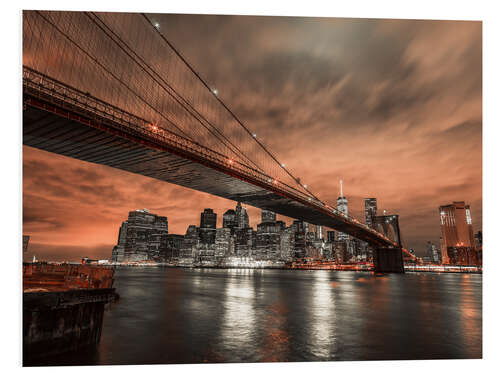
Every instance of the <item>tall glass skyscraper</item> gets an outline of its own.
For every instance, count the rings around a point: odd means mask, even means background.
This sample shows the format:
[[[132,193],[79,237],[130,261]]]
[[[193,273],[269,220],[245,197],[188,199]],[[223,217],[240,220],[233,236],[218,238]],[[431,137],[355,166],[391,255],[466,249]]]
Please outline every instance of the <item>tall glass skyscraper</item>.
[[[346,197],[344,197],[343,192],[343,182],[344,181],[340,180],[340,195],[337,200],[337,210],[341,212],[347,216],[348,214],[348,201]],[[349,235],[341,232],[338,232],[337,236],[337,240],[340,241],[345,241],[349,240]]]
[[[371,228],[373,228],[373,218],[378,215],[377,214],[377,199],[375,198],[365,198],[365,224]]]

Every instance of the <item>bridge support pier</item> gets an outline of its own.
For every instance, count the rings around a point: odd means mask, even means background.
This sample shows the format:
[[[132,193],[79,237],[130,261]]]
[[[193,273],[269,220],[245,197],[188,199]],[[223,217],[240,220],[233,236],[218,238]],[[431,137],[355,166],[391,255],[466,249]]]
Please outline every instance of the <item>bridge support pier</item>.
[[[378,273],[404,273],[404,268],[402,252],[402,248],[389,248],[379,247],[374,249],[374,271]]]

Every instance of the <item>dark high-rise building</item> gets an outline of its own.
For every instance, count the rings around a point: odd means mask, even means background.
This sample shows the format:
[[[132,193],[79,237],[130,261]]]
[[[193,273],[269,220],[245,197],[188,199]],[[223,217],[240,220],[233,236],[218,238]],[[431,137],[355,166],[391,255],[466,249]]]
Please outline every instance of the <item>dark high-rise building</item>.
[[[124,221],[119,229],[118,236],[117,244],[113,249],[112,253],[111,262],[118,263],[124,262],[125,248],[127,229],[127,221]]]
[[[375,198],[365,198],[365,223],[368,227],[373,228],[374,226],[373,218],[378,215],[377,214],[377,199]]]
[[[264,223],[275,223],[276,221],[276,215],[274,212],[267,210],[262,210],[261,213],[261,222]]]
[[[338,241],[333,242],[333,247],[335,262],[339,264],[341,264],[349,261],[350,259],[350,255],[348,249],[348,241],[342,240]]]
[[[236,221],[237,225],[237,228],[243,229],[249,227],[249,218],[247,213],[246,208],[242,207],[241,202],[238,202],[236,207],[235,214]]]
[[[238,224],[236,218],[236,214],[235,210],[231,209],[229,209],[224,213],[223,218],[223,222],[222,227],[225,228],[229,228],[231,231],[232,236],[234,233],[235,228],[237,228]]]
[[[252,251],[254,243],[254,236],[253,232],[254,232],[252,228],[239,228],[235,230],[235,255],[240,256],[248,257],[252,255]]]
[[[441,228],[441,256],[443,264],[461,264],[470,263],[469,253],[474,250],[474,242],[470,206],[462,202],[454,202],[449,205],[440,206],[439,209]]]
[[[141,210],[130,211],[127,221],[122,223],[119,233],[117,245],[113,251],[112,260],[117,262],[126,261],[160,260],[161,254],[164,254],[166,250],[166,236],[168,233],[168,221],[166,217],[150,213],[146,208]],[[123,248],[123,260],[121,254]]]
[[[294,233],[294,258],[299,259],[306,257],[306,231],[308,228],[304,222],[299,220],[295,220],[292,225]]]
[[[215,242],[216,232],[217,214],[212,211],[214,210],[206,208],[201,214],[200,217],[200,229],[199,227],[200,240],[202,244],[214,244]]]
[[[214,229],[216,228],[217,218],[217,214],[212,211],[214,210],[207,208],[201,213],[200,218],[200,228],[205,228]]]

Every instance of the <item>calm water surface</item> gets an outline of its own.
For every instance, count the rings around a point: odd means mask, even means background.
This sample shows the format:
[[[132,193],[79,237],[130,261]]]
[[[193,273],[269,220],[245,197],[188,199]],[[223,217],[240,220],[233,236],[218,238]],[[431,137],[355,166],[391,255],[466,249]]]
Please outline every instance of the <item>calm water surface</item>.
[[[230,362],[422,359],[453,358],[482,358],[482,275],[468,274],[407,273],[378,276],[368,273],[322,271],[181,269],[177,268],[121,268],[115,273],[115,285],[121,300],[109,306],[105,314],[101,341],[97,349],[49,360],[47,364],[140,364]]]

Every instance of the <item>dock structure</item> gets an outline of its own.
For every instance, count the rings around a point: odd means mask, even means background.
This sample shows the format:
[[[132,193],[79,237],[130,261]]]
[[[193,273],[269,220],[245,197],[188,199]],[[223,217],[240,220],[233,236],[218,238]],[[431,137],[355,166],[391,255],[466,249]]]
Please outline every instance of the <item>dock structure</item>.
[[[23,265],[23,361],[25,365],[35,364],[37,360],[81,349],[88,346],[98,344],[100,340],[105,305],[116,299],[117,295],[113,286],[114,269],[106,267],[99,267],[84,265],[73,265],[65,264],[61,265],[38,263]]]

